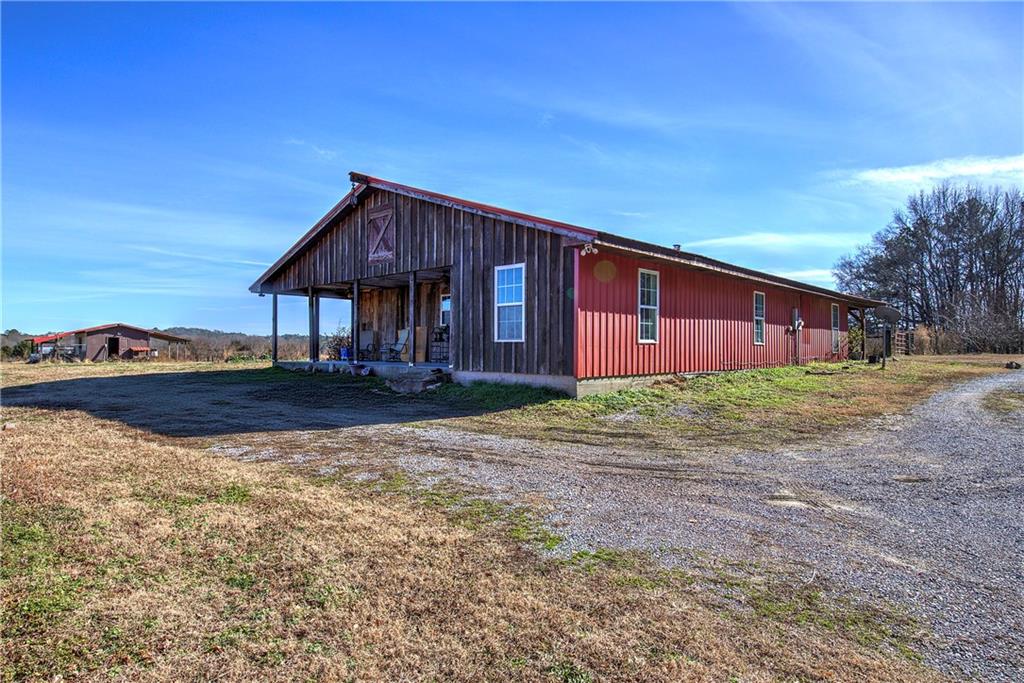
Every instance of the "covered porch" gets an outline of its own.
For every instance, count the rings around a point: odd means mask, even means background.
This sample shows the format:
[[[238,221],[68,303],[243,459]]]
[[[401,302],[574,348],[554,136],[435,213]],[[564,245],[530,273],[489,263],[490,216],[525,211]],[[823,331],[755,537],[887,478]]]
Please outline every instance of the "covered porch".
[[[309,340],[308,361],[280,361],[278,354],[278,294],[272,294],[272,357],[275,363],[285,366],[314,363],[323,365],[322,370],[331,371],[342,365],[359,365],[380,370],[390,367],[414,367],[449,369],[451,365],[451,300],[450,267],[368,277],[308,288],[305,292],[299,291],[281,293],[288,295],[304,295],[307,299]],[[349,331],[351,335],[347,358],[325,358],[320,347],[320,303],[322,298],[346,299],[351,302]]]

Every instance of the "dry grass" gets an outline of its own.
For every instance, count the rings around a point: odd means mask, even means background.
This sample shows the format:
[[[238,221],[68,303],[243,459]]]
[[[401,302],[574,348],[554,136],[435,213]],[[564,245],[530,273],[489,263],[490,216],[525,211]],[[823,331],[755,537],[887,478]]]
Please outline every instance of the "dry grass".
[[[3,675],[5,680],[144,678],[154,680],[509,680],[765,681],[778,680],[928,681],[938,678],[905,656],[905,640],[876,615],[840,605],[823,605],[815,592],[716,571],[717,582],[696,581],[691,574],[651,569],[636,559],[610,552],[578,555],[568,562],[546,559],[516,537],[503,514],[464,514],[469,506],[390,482],[374,487],[307,478],[270,463],[239,463],[80,412],[21,408],[6,410],[5,419],[17,426],[3,431]]]
[[[34,383],[82,378],[123,376],[130,375],[182,372],[204,372],[254,369],[270,367],[270,363],[263,361],[250,361],[233,363],[215,362],[173,362],[161,361],[145,362],[59,363],[49,362],[30,365],[21,361],[0,363],[0,381],[3,387],[8,387]]]
[[[809,436],[830,435],[884,415],[904,412],[916,403],[957,382],[1004,371],[1005,356],[995,355],[904,357],[889,363],[887,369],[859,362],[822,364],[737,372],[663,382],[651,388],[621,391],[577,400],[556,400],[446,421],[446,426],[511,436],[672,450],[729,446],[742,448],[786,446],[806,442]]]

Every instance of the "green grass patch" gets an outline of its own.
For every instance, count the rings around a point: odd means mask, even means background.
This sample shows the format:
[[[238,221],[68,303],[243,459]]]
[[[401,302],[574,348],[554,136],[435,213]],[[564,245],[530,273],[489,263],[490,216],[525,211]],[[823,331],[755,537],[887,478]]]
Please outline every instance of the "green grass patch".
[[[443,385],[434,391],[418,395],[420,400],[439,401],[453,406],[485,410],[500,410],[544,403],[565,398],[564,394],[545,388],[541,388],[520,384],[502,384],[490,382],[474,382],[468,385],[451,383]]]
[[[666,380],[645,388],[634,388],[576,399],[536,394],[532,399],[521,397],[503,404],[488,399],[488,393],[465,392],[466,405],[475,398],[482,410],[444,421],[444,426],[485,433],[542,440],[676,451],[722,446],[772,448],[793,443],[873,417],[904,410],[951,383],[999,371],[992,361],[985,358],[968,363],[913,358],[891,363],[887,369],[861,362],[814,362],[806,365],[736,371]],[[480,388],[479,392],[508,392],[508,388]]]
[[[343,475],[334,475],[319,478],[319,484],[339,484],[347,487],[354,486],[385,493],[404,495],[431,507],[443,510],[449,520],[474,532],[489,527],[499,528],[513,540],[549,551],[558,547],[564,538],[550,531],[530,508],[505,504],[474,495],[453,486],[445,484],[423,486],[401,470],[386,474],[376,481],[351,483],[351,479]]]
[[[225,582],[228,586],[242,590],[247,590],[255,585],[257,581],[256,577],[251,572],[237,572],[226,577]]]
[[[1008,415],[1019,412],[1024,411],[1024,392],[1007,389],[999,389],[988,393],[982,400],[982,404],[985,409],[999,415]]]
[[[83,632],[88,627],[80,622],[80,609],[92,593],[103,588],[106,579],[101,572],[81,571],[81,566],[87,566],[92,554],[81,539],[89,537],[79,510],[60,506],[27,507],[4,498],[0,504],[0,515],[3,521],[0,560],[0,636],[4,641],[27,643],[3,665],[3,680],[48,680],[59,674],[73,678],[82,660],[95,656],[86,645]],[[57,638],[50,637],[54,633],[62,634]]]
[[[576,399],[552,396],[543,401],[523,402],[520,410],[503,413],[501,419],[513,422],[524,420],[564,427],[573,425],[573,431],[585,430],[589,421],[618,416],[624,416],[641,423],[680,424],[712,417],[739,419],[751,410],[770,410],[798,404],[813,395],[836,399],[837,375],[863,373],[867,367],[842,364],[813,364],[808,366],[786,367],[725,373],[666,381],[646,388],[633,388]],[[615,424],[618,429],[628,428],[628,421]]]
[[[628,569],[633,567],[638,563],[635,554],[610,548],[599,548],[594,550],[581,550],[572,554],[566,561],[569,565],[578,567],[587,572],[593,572],[600,568],[621,569]]]
[[[242,504],[247,502],[252,499],[252,494],[248,487],[238,484],[233,483],[228,486],[215,498],[215,502],[222,504]]]
[[[754,577],[746,573],[731,571],[722,567],[715,567],[710,571],[694,573],[695,582],[712,586],[728,598],[738,600],[740,607],[735,613],[736,618],[746,618],[744,608],[750,610],[754,618],[768,622],[814,627],[826,631],[839,632],[868,648],[893,652],[916,663],[922,660],[915,650],[912,644],[921,638],[922,626],[904,611],[889,603],[871,604],[856,603],[843,596],[826,597],[818,585],[801,583],[797,578],[771,575]]]
[[[590,673],[583,668],[572,662],[561,662],[549,668],[548,672],[553,675],[555,679],[563,683],[592,683],[593,677]]]

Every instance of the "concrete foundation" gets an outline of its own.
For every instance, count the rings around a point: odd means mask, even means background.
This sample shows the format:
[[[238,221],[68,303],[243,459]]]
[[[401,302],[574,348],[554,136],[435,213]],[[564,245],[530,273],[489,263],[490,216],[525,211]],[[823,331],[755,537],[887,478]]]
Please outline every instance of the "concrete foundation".
[[[521,384],[536,387],[547,388],[574,396],[576,395],[576,378],[569,376],[563,376],[528,374],[466,371],[455,371],[452,376],[454,381],[464,385],[479,381],[509,384]]]
[[[612,392],[627,389],[648,387],[658,382],[684,376],[677,374],[661,374],[638,376],[588,379],[576,381],[574,396],[580,398],[587,396]]]
[[[387,379],[396,379],[406,377],[412,374],[425,374],[437,369],[449,373],[449,367],[445,364],[418,363],[411,367],[406,363],[398,362],[364,362],[356,364],[345,361],[278,361],[275,366],[287,370],[312,372],[349,372],[354,368],[370,368],[373,375]]]

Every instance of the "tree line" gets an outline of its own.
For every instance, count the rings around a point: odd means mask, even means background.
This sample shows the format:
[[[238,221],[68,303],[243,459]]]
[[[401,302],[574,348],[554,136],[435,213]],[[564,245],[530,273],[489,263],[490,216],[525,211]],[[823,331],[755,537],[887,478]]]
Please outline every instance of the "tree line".
[[[888,225],[874,235],[870,243],[836,262],[834,273],[841,291],[886,301],[901,311],[901,328],[915,331],[915,345],[926,352],[1024,352],[1024,198],[1019,188],[986,190],[973,186],[956,186],[946,183],[908,198],[905,208],[897,209]]]
[[[273,342],[269,335],[253,335],[238,333],[230,333],[199,328],[173,327],[162,331],[186,338],[191,342],[180,346],[168,352],[172,360],[217,361],[270,360]],[[283,360],[308,360],[308,335],[282,334],[278,338],[278,359]],[[320,335],[321,357],[337,359],[340,354],[340,347],[348,345],[348,328],[340,327],[332,333]]]

